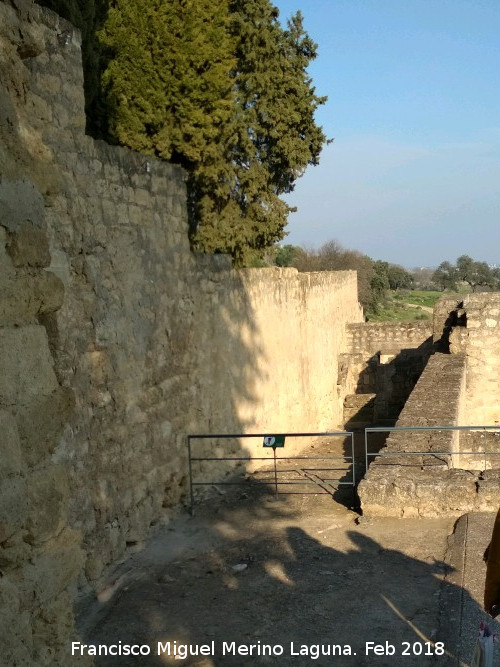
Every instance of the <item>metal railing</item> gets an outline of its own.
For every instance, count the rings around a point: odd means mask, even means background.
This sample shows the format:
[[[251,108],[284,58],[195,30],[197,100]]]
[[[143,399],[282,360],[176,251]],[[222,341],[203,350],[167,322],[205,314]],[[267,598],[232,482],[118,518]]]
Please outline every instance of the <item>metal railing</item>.
[[[467,425],[463,426],[447,425],[445,426],[385,427],[369,427],[365,428],[365,464],[367,472],[369,465],[369,457],[385,457],[425,455],[430,456],[439,456],[456,457],[469,455],[474,456],[500,455],[500,451],[478,451],[470,452],[458,450],[457,451],[451,450],[443,452],[430,450],[424,451],[406,451],[368,452],[368,434],[378,432],[417,432],[440,431],[481,431],[500,432],[500,425],[489,426],[487,425]]]
[[[205,486],[240,486],[247,485],[248,481],[219,481],[215,480],[195,481],[195,476],[193,470],[193,463],[200,462],[250,462],[260,461],[273,462],[273,477],[257,480],[253,483],[267,486],[272,483],[276,495],[305,495],[323,493],[332,494],[325,486],[331,486],[330,482],[336,482],[339,486],[343,485],[355,487],[356,482],[353,433],[348,431],[334,431],[330,432],[285,433],[271,434],[276,438],[291,438],[306,437],[310,438],[335,437],[350,438],[350,455],[345,454],[341,456],[277,456],[276,450],[282,447],[265,447],[273,450],[273,454],[269,456],[193,456],[193,441],[198,440],[250,439],[265,438],[269,437],[271,433],[233,434],[195,434],[187,436],[188,467],[189,473],[190,508],[192,514],[194,505],[194,487]],[[342,460],[351,466],[351,479],[347,481],[329,478],[321,478],[316,472],[329,472],[340,469],[336,468],[295,468],[293,472],[302,473],[305,479],[283,481],[279,479],[279,473],[292,471],[278,470],[278,461],[321,461]],[[290,485],[315,485],[323,490],[308,492],[280,491],[279,487]]]

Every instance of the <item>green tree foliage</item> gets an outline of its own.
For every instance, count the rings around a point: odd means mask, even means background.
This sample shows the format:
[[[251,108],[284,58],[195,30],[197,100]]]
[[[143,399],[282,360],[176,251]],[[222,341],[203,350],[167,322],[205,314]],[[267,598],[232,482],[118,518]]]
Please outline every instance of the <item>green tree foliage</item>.
[[[239,264],[249,263],[254,255],[282,238],[290,209],[280,196],[293,190],[294,184],[308,164],[316,164],[326,137],[314,121],[314,111],[326,100],[317,96],[305,69],[316,54],[316,46],[304,31],[300,13],[295,15],[284,30],[278,20],[278,10],[266,0],[114,0],[100,38],[111,55],[103,80],[111,135],[115,141],[137,150],[180,163],[189,173],[191,238],[195,249],[211,252],[229,252]]]
[[[474,293],[480,287],[491,289],[498,289],[500,286],[500,270],[489,267],[487,263],[473,260],[470,256],[462,255],[456,260],[456,264],[454,265],[447,261],[441,263],[434,273],[433,278],[434,282],[443,289],[457,290],[459,283],[467,283]]]
[[[281,267],[286,267],[293,266],[298,256],[303,252],[301,248],[293,245],[287,244],[288,245],[277,246],[274,258],[275,265]]]
[[[231,117],[232,95],[232,84],[228,76],[235,63],[231,41],[228,31],[228,3],[223,0],[215,3],[210,0],[175,0],[168,2],[161,0],[113,0],[105,26],[100,35],[101,42],[109,49],[111,57],[103,77],[103,83],[108,114],[109,131],[111,138],[138,151],[169,160],[180,161],[189,169],[215,158],[218,151],[217,143],[221,140],[221,129]]]
[[[388,278],[390,290],[411,289],[414,287],[414,279],[412,274],[402,267],[398,265],[391,264],[389,267]]]
[[[413,275],[401,266],[383,261],[377,260],[374,264],[375,273],[380,277],[379,285],[385,289],[397,290],[400,289],[411,289],[414,282]]]
[[[457,284],[458,276],[456,267],[447,261],[443,261],[438,267],[434,273],[432,279],[441,289],[457,290]]]

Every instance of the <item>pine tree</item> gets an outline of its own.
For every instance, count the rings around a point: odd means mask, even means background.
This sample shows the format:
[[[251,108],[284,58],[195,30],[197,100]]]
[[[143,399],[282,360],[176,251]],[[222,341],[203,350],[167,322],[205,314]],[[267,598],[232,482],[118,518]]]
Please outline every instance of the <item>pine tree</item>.
[[[316,54],[316,46],[304,31],[300,13],[294,16],[284,31],[278,20],[278,10],[267,0],[234,0],[231,4],[232,21],[231,29],[236,41],[237,68],[234,75],[236,96],[231,139],[226,143],[228,151],[224,159],[231,167],[226,183],[226,190],[216,201],[210,197],[210,188],[206,190],[204,208],[198,218],[199,224],[194,237],[195,243],[205,250],[230,252],[238,263],[247,263],[253,254],[283,238],[288,214],[291,210],[279,196],[293,190],[294,184],[308,164],[316,164],[326,137],[314,121],[314,111],[326,99],[317,96],[305,69]]]
[[[89,126],[99,128],[103,137],[141,152],[181,164],[188,171],[190,229],[193,248],[201,251],[230,253],[238,264],[247,264],[263,250],[282,238],[290,209],[280,196],[293,190],[295,181],[309,164],[317,164],[325,136],[314,120],[314,111],[326,100],[316,95],[306,67],[316,55],[316,46],[304,31],[300,13],[296,14],[283,29],[278,19],[278,10],[267,0],[111,0],[104,28],[99,32],[100,50],[94,59],[90,81],[95,79],[95,59],[103,70],[101,96],[95,96],[89,109],[94,113]],[[87,32],[96,25],[108,0],[43,0],[47,3],[65,5],[67,18],[71,11]],[[83,7],[101,9],[83,15]],[[102,123],[101,108],[105,110],[105,124]]]
[[[190,170],[213,157],[217,152],[217,142],[221,128],[229,119],[232,107],[230,71],[233,66],[232,46],[227,28],[228,15],[227,6],[222,0],[115,0],[111,5],[105,26],[99,36],[112,55],[102,79],[107,103],[110,137],[136,150],[180,163]]]

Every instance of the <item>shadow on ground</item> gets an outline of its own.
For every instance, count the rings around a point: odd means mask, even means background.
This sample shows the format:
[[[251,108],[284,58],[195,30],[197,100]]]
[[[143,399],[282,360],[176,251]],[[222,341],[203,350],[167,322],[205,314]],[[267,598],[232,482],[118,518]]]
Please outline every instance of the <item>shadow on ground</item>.
[[[127,564],[126,583],[87,628],[85,640],[94,644],[135,644],[151,646],[151,655],[139,657],[97,657],[97,666],[118,665],[122,666],[183,664],[195,667],[211,667],[273,664],[282,666],[323,665],[444,665],[461,664],[454,659],[455,646],[450,644],[461,612],[450,607],[450,599],[460,606],[468,594],[449,578],[453,569],[446,561],[447,537],[453,530],[453,519],[365,521],[327,496],[276,498],[258,493],[236,491],[222,500],[206,502],[193,519],[181,518]],[[174,643],[214,647],[214,654],[189,656],[183,661],[174,658]],[[380,645],[384,655],[366,651],[367,641]],[[236,653],[239,646],[255,645],[252,656]],[[276,648],[282,655],[262,655],[264,644]],[[158,642],[170,644],[171,653],[158,654]],[[448,603],[444,615],[439,603],[444,593]],[[441,645],[435,641],[444,641],[443,655],[439,655]],[[234,648],[224,653],[224,643]],[[336,657],[321,655],[322,649]],[[468,604],[479,609],[473,599]]]

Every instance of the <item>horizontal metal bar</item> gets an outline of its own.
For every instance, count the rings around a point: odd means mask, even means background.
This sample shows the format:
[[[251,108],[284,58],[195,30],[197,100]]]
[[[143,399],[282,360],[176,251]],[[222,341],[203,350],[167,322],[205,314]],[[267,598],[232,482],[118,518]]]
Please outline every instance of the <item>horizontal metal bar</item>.
[[[348,470],[350,467],[336,467],[334,468],[295,468],[287,469],[279,468],[277,472],[281,474],[290,473],[297,473],[298,471],[309,472],[342,471]],[[269,468],[252,471],[248,474],[254,475],[261,474],[265,474],[270,472]]]
[[[380,452],[367,452],[367,456],[371,456],[392,457],[402,455],[410,455],[433,456],[450,456],[473,455],[477,456],[494,455],[500,455],[500,452],[487,451],[483,452],[452,452],[416,451],[407,451],[401,452],[388,452],[384,453]]]
[[[241,434],[199,434],[187,435],[188,439],[212,439],[219,438],[217,439],[232,438],[260,438],[272,436],[277,437],[310,437],[339,436],[347,436],[351,435],[351,432],[343,432],[338,431],[334,432],[303,433],[277,433],[271,432],[263,433]]]
[[[418,431],[451,430],[491,430],[499,432],[500,430],[500,424],[495,426],[427,426],[405,427],[370,427],[364,428],[365,432],[405,432]]]
[[[191,461],[275,461],[271,455],[267,457],[191,457]],[[283,460],[347,460],[352,461],[352,456],[339,456],[335,457],[319,456],[303,457],[299,456],[293,457],[276,457],[276,461]]]
[[[341,480],[338,478],[321,478],[321,480],[315,483],[319,484],[323,482],[327,483],[328,482],[338,482]],[[257,480],[253,480],[253,482],[262,483],[266,482],[270,482],[274,483],[276,478],[272,477],[273,478],[260,478]],[[302,478],[292,478],[286,481],[290,482],[302,482],[305,480]],[[285,483],[278,480],[278,484]]]
[[[193,486],[239,486],[243,485],[248,486],[248,482],[193,482]],[[278,481],[278,485],[318,485],[324,480],[319,480],[319,482],[309,481],[304,480],[298,481]],[[264,485],[267,483],[265,480],[255,480],[251,484]],[[352,485],[352,482],[339,482],[339,483]],[[274,478],[272,478],[271,482],[274,482]]]

